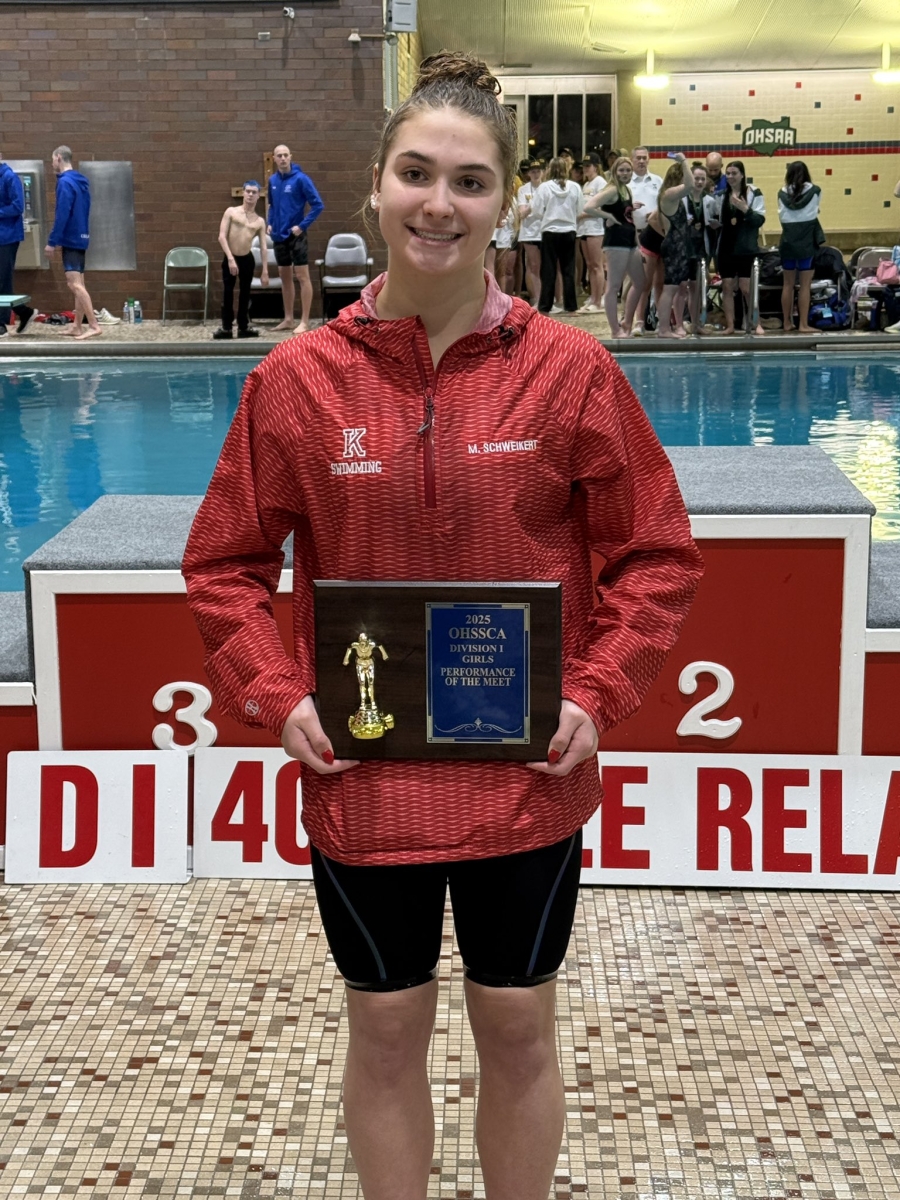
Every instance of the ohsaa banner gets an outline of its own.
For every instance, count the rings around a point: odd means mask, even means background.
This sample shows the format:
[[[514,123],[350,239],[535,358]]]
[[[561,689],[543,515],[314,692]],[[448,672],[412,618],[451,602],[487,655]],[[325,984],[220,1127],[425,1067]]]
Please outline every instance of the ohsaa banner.
[[[842,756],[635,754],[600,754],[604,796],[594,834],[585,840],[592,861],[583,872],[583,882],[669,886],[897,890],[900,855],[900,758]]]

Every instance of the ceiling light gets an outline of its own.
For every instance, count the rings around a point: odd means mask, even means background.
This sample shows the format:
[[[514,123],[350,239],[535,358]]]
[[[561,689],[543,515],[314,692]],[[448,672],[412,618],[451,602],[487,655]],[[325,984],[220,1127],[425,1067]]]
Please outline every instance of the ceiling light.
[[[874,72],[872,77],[875,82],[888,85],[893,84],[900,84],[900,70],[895,69],[891,70],[891,48],[889,43],[885,42],[882,47],[882,67],[880,71]]]
[[[634,79],[635,85],[644,89],[657,90],[666,88],[669,84],[669,76],[662,74],[654,74],[655,58],[653,49],[647,49],[646,73],[635,74]]]

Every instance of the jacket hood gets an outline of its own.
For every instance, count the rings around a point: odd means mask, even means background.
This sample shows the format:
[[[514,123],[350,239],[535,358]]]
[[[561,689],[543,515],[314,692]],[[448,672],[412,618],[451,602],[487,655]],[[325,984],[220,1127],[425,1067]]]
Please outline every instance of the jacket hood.
[[[388,277],[383,272],[363,290],[359,301],[343,309],[327,327],[343,335],[363,342],[390,357],[406,360],[418,334],[425,332],[419,316],[386,320],[378,316],[376,300]],[[508,345],[521,335],[534,313],[530,305],[501,291],[493,276],[484,272],[486,291],[481,317],[473,330],[453,345],[464,353],[481,353],[498,345]]]
[[[786,189],[779,190],[778,201],[786,208],[793,211],[803,210],[822,192],[818,185],[806,184],[798,197]]]
[[[89,194],[89,181],[84,175],[74,169],[64,172],[58,177],[58,182],[75,188],[86,195]]]

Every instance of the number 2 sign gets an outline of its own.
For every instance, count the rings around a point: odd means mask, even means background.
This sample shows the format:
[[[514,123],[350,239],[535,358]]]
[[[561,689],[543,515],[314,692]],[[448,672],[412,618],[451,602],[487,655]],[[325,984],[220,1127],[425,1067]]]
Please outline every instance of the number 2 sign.
[[[194,876],[218,878],[240,877],[248,878],[312,879],[308,841],[300,823],[301,803],[300,764],[277,749],[203,748],[196,750],[194,786]]]

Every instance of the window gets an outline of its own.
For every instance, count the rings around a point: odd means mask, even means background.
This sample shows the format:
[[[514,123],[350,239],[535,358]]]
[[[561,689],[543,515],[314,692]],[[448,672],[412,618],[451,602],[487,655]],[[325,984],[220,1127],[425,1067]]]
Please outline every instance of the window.
[[[550,95],[540,96],[536,95],[528,97],[528,156],[548,161],[555,153],[554,131],[554,97]]]
[[[597,152],[605,162],[605,153],[611,147],[612,137],[612,99],[610,94],[587,94],[585,98],[586,104],[585,152]]]
[[[610,94],[576,94],[532,95],[527,100],[528,112],[527,150],[529,155],[547,161],[565,147],[572,150],[576,158],[581,158],[586,152],[595,151],[602,155],[610,148],[612,136],[612,98]]]

